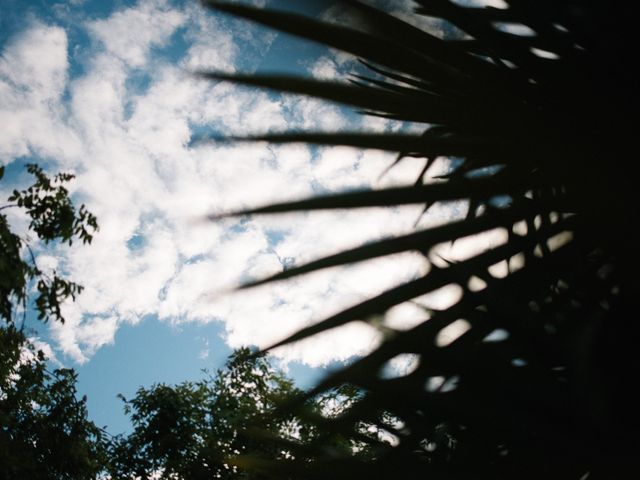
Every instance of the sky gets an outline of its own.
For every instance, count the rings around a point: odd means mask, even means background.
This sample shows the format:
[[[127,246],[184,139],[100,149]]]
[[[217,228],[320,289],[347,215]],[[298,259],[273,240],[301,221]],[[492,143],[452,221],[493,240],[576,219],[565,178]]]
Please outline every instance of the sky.
[[[422,218],[420,206],[347,212],[320,212],[211,221],[206,216],[245,207],[351,189],[391,186],[415,181],[422,164],[404,161],[380,178],[394,156],[380,151],[290,145],[193,143],[198,134],[245,135],[291,129],[329,131],[340,129],[379,131],[425,128],[372,117],[362,117],[334,104],[199,79],[191,73],[203,70],[231,72],[281,71],[343,81],[360,66],[349,56],[201,8],[198,2],[151,0],[105,2],[88,0],[61,2],[0,0],[0,160],[8,172],[0,187],[0,199],[29,182],[23,164],[36,161],[50,173],[66,171],[77,175],[70,187],[76,205],[83,203],[98,217],[100,229],[91,245],[35,246],[39,268],[59,271],[86,288],[76,301],[63,305],[64,325],[53,321],[45,327],[29,319],[34,339],[55,364],[78,369],[80,394],[88,394],[90,417],[116,434],[129,428],[116,393],[130,398],[139,386],[201,378],[201,368],[218,369],[232,349],[246,345],[266,347],[293,332],[402,281],[424,274],[429,267],[420,255],[409,253],[346,267],[336,268],[246,291],[233,292],[237,285],[342,249],[414,229],[416,225],[437,224],[463,213],[463,206],[436,207]],[[378,330],[360,321],[274,351],[274,361],[306,387],[333,367],[372,350],[381,340]],[[292,8],[338,22],[342,13],[329,1],[257,1],[253,4]],[[407,303],[390,310],[383,321],[397,328],[409,328],[422,318],[422,309]],[[422,300],[425,305],[441,308],[451,303],[460,292],[442,291]],[[26,217],[12,211],[11,223],[17,231],[26,231]],[[403,2],[387,2],[400,9]]]

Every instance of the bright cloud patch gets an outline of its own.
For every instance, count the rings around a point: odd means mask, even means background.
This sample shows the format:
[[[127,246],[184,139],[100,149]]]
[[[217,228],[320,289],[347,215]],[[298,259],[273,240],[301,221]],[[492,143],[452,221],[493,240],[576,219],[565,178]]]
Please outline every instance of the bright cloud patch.
[[[177,27],[183,24],[186,19],[185,13],[168,8],[167,2],[142,2],[138,8],[132,8],[114,13],[110,18],[89,23],[87,28],[91,36],[102,43],[107,51],[123,61],[129,66],[141,68],[147,61],[151,47],[165,44]]]
[[[43,154],[63,154],[63,145],[76,147],[72,131],[57,126],[62,115],[60,100],[67,82],[67,37],[63,28],[34,24],[30,29],[8,43],[0,58],[0,121],[3,126],[0,130],[0,160],[5,164],[13,158],[26,155],[32,152]]]
[[[5,164],[27,154],[55,161],[52,169],[76,171],[75,196],[98,216],[101,229],[90,247],[61,248],[56,261],[73,279],[87,287],[76,303],[65,305],[66,324],[51,324],[56,349],[78,362],[84,362],[103,345],[111,343],[119,326],[153,315],[168,323],[224,321],[227,342],[234,347],[249,343],[264,346],[401,281],[423,274],[426,266],[418,255],[409,254],[321,272],[285,282],[234,294],[224,293],[242,281],[278,272],[285,267],[376,238],[411,231],[422,208],[382,209],[349,213],[324,212],[204,223],[204,215],[252,205],[371,185],[392,160],[388,154],[339,148],[278,147],[263,144],[231,146],[189,143],[193,135],[205,128],[219,132],[246,133],[293,128],[336,129],[350,122],[337,107],[295,97],[276,97],[267,93],[197,80],[185,73],[186,69],[213,68],[229,71],[250,52],[265,52],[275,35],[247,32],[235,36],[222,20],[192,5],[178,8],[162,1],[149,1],[114,12],[110,17],[86,22],[82,28],[92,41],[80,75],[70,76],[68,36],[62,27],[35,23],[5,45],[0,65],[0,157]],[[363,323],[356,323],[275,352],[282,357],[319,365],[370,351],[379,341],[377,331]],[[413,181],[422,166],[407,160],[383,178],[383,185]],[[323,76],[333,76],[349,63],[342,56],[320,59],[310,69]],[[170,46],[179,37],[178,62],[154,53]],[[382,119],[362,119],[363,124],[371,128],[396,128]],[[394,326],[405,329],[417,320],[415,312],[404,321],[396,315]],[[451,212],[438,210],[429,221],[436,222]],[[55,252],[47,251],[40,258],[45,264]]]

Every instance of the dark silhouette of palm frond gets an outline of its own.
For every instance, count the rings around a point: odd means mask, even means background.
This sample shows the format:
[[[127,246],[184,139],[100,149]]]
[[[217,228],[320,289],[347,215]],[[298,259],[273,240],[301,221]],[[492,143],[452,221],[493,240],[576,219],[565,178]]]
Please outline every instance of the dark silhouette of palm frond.
[[[437,18],[466,35],[443,39],[358,0],[340,1],[358,19],[353,25],[337,24],[289,13],[220,2],[205,2],[208,6],[353,54],[369,69],[369,75],[358,75],[350,84],[287,76],[201,72],[202,77],[315,97],[347,105],[369,114],[429,125],[422,134],[343,132],[339,133],[297,132],[256,136],[248,140],[354,146],[399,152],[398,161],[423,161],[426,167],[415,185],[325,196],[234,212],[228,215],[264,214],[304,210],[424,204],[466,199],[469,205],[467,218],[399,237],[374,242],[293,268],[246,286],[289,278],[312,271],[406,251],[419,251],[430,261],[434,245],[497,229],[505,230],[508,241],[469,258],[436,264],[422,277],[397,286],[288,337],[274,348],[351,322],[376,318],[392,307],[452,284],[462,287],[461,299],[444,311],[425,311],[424,322],[407,331],[386,330],[386,340],[377,350],[324,380],[309,396],[349,382],[366,393],[345,415],[321,423],[327,431],[350,432],[372,445],[368,459],[335,457],[317,441],[314,467],[287,465],[287,474],[320,478],[413,476],[421,478],[614,478],[632,464],[638,444],[638,396],[633,387],[638,376],[636,303],[638,298],[637,165],[633,153],[634,133],[630,119],[635,112],[637,82],[633,68],[637,54],[631,12],[626,2],[573,0],[505,0],[505,8],[473,8],[448,0],[418,0],[414,13]],[[388,379],[379,372],[400,353],[419,356],[418,368],[406,375]],[[457,157],[461,163],[438,182],[423,182],[435,157]],[[438,341],[441,331],[462,318],[471,327],[448,344]],[[387,430],[390,443],[361,434],[363,423]],[[281,475],[280,466],[262,460],[258,467]]]

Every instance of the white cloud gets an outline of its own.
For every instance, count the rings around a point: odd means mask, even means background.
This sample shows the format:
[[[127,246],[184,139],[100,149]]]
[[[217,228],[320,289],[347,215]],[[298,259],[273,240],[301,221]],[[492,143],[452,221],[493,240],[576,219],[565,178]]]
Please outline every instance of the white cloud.
[[[77,151],[79,147],[78,139],[72,130],[59,126],[63,123],[64,111],[60,103],[66,85],[68,68],[67,49],[67,36],[62,28],[35,23],[21,35],[7,44],[0,58],[0,123],[4,126],[0,131],[0,162],[7,163],[13,158],[30,154],[49,155],[62,155],[66,151]]]
[[[194,221],[206,214],[310,195],[318,191],[337,191],[371,185],[394,157],[380,152],[338,148],[311,149],[304,145],[270,146],[263,144],[189,146],[190,135],[201,126],[229,133],[250,133],[294,127],[332,130],[346,125],[345,115],[337,107],[298,97],[277,98],[264,92],[192,79],[183,70],[208,67],[232,71],[244,49],[266,49],[273,36],[254,38],[245,31],[239,42],[221,22],[191,5],[178,10],[165,1],[146,1],[85,25],[94,45],[81,76],[68,79],[67,38],[62,28],[37,24],[7,45],[0,64],[0,95],[5,115],[11,115],[12,129],[0,132],[0,154],[5,161],[31,151],[56,160],[60,168],[76,170],[75,195],[97,215],[101,228],[90,247],[59,248],[60,263],[73,279],[86,287],[77,302],[64,305],[65,325],[51,324],[58,350],[78,362],[86,361],[99,347],[113,342],[119,326],[152,314],[169,323],[225,321],[226,340],[233,347],[245,344],[269,345],[302,328],[402,281],[424,273],[427,265],[419,254],[407,254],[320,272],[304,277],[235,294],[221,294],[244,280],[278,272],[285,262],[296,264],[377,238],[411,231],[422,208],[372,209],[355,212],[319,212],[206,223]],[[279,356],[318,365],[370,351],[381,340],[378,331],[363,323],[355,323],[278,351]],[[177,66],[153,57],[154,47],[164,46],[179,28],[190,43]],[[414,181],[421,165],[409,158],[383,177],[382,186]],[[422,314],[406,306],[395,310],[395,326],[407,329]],[[144,70],[150,84],[141,90],[129,81]],[[391,122],[374,119],[361,122],[377,129],[397,128]],[[28,128],[28,121],[43,126],[37,133]],[[448,214],[435,209],[435,219]],[[48,55],[42,66],[38,56]],[[68,90],[70,101],[62,98]]]
[[[147,0],[138,4],[134,7],[115,12],[107,20],[97,20],[89,23],[87,29],[93,38],[103,43],[107,51],[131,66],[140,68],[147,62],[151,47],[166,45],[175,30],[185,22],[186,16],[183,12],[169,7],[169,2],[162,0]]]
[[[388,360],[383,366],[379,374],[382,378],[395,378],[409,375],[411,373],[417,369],[419,365],[420,357],[415,354],[408,354],[400,354]]]
[[[27,93],[33,100],[44,101],[57,99],[64,89],[68,64],[67,57],[67,39],[65,31],[58,27],[51,27],[40,24],[34,24],[20,37],[7,45],[0,66],[0,71],[5,82]],[[6,84],[2,88],[8,88]]]

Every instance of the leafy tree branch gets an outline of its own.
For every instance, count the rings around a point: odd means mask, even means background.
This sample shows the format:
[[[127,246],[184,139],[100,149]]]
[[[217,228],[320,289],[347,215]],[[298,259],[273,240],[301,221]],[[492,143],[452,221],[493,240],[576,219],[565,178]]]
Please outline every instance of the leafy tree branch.
[[[38,267],[29,242],[11,231],[7,216],[0,213],[0,287],[0,317],[9,323],[13,322],[14,310],[18,306],[26,310],[30,287],[35,284],[36,295],[35,306],[40,320],[47,321],[52,318],[61,322],[65,322],[60,309],[62,304],[67,298],[74,300],[82,290],[82,286],[66,279],[55,271],[49,276]],[[77,211],[70,198],[68,189],[64,186],[73,179],[74,175],[67,173],[58,173],[51,180],[37,164],[27,164],[27,171],[35,177],[35,183],[23,190],[14,190],[8,199],[8,203],[0,208],[5,209],[10,207],[21,208],[30,218],[29,229],[38,239],[46,244],[57,241],[71,245],[74,239],[78,239],[85,243],[91,243],[93,236],[99,229],[96,217],[82,204]],[[4,167],[0,167],[0,181],[4,174]],[[23,258],[25,249],[29,254],[28,259]]]

